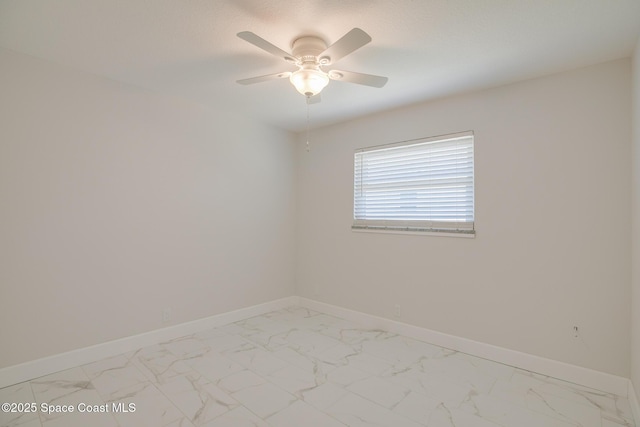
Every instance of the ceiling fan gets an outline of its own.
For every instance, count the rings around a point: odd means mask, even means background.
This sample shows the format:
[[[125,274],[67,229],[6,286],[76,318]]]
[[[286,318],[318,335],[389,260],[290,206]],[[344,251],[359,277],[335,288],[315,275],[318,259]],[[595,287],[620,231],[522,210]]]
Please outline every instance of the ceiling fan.
[[[291,54],[281,49],[253,33],[248,31],[244,31],[237,34],[238,37],[298,67],[297,71],[288,71],[239,80],[236,83],[247,85],[275,79],[289,78],[294,87],[309,100],[313,96],[318,95],[328,83],[330,79],[380,88],[386,84],[388,77],[332,69],[328,71],[322,69],[334,63],[368,43],[372,40],[368,34],[359,28],[354,28],[329,47],[321,38],[313,36],[302,36],[293,41]]]

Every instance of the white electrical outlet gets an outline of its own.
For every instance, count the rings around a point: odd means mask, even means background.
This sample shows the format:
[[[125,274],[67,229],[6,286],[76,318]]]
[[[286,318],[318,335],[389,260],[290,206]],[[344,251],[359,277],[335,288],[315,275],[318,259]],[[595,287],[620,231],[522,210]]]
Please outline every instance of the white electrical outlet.
[[[162,311],[162,319],[163,323],[167,323],[170,322],[171,318],[171,309],[169,308],[164,308]]]
[[[396,318],[400,318],[401,316],[401,308],[399,304],[396,304],[394,307],[394,315]]]
[[[572,328],[572,334],[574,338],[579,338],[580,333],[577,325],[574,325]]]

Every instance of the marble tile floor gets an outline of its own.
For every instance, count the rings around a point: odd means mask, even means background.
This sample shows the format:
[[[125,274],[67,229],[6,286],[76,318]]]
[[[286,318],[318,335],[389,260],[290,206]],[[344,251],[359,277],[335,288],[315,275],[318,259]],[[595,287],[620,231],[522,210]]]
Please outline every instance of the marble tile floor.
[[[36,403],[37,411],[28,413],[0,413],[0,426],[41,427],[97,426],[102,427],[250,427],[336,427],[340,426],[441,427],[634,427],[630,406],[625,398],[572,384],[383,331],[366,329],[355,323],[300,307],[291,307],[193,335],[184,337],[0,389],[0,402]],[[56,412],[63,404],[75,408],[73,413]],[[53,412],[42,412],[43,406]]]

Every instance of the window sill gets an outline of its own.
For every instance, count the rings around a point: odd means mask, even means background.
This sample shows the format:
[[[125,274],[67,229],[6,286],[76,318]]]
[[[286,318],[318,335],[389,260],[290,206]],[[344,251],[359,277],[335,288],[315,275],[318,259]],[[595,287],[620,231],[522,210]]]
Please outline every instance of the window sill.
[[[420,230],[411,230],[374,228],[352,227],[352,232],[363,233],[393,234],[428,236],[450,237],[463,238],[475,238],[475,231],[463,232],[436,231]]]

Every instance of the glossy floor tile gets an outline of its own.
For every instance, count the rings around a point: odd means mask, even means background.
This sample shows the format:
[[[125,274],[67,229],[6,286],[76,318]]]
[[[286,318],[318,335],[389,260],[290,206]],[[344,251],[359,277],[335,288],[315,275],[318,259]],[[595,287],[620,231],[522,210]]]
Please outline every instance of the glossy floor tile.
[[[0,426],[43,427],[105,426],[112,427],[180,427],[337,427],[341,426],[440,427],[634,427],[629,403],[625,398],[572,384],[379,330],[370,330],[350,321],[298,307],[291,307],[197,334],[180,338],[5,388],[0,390],[0,402],[35,403],[36,412],[0,413]]]

